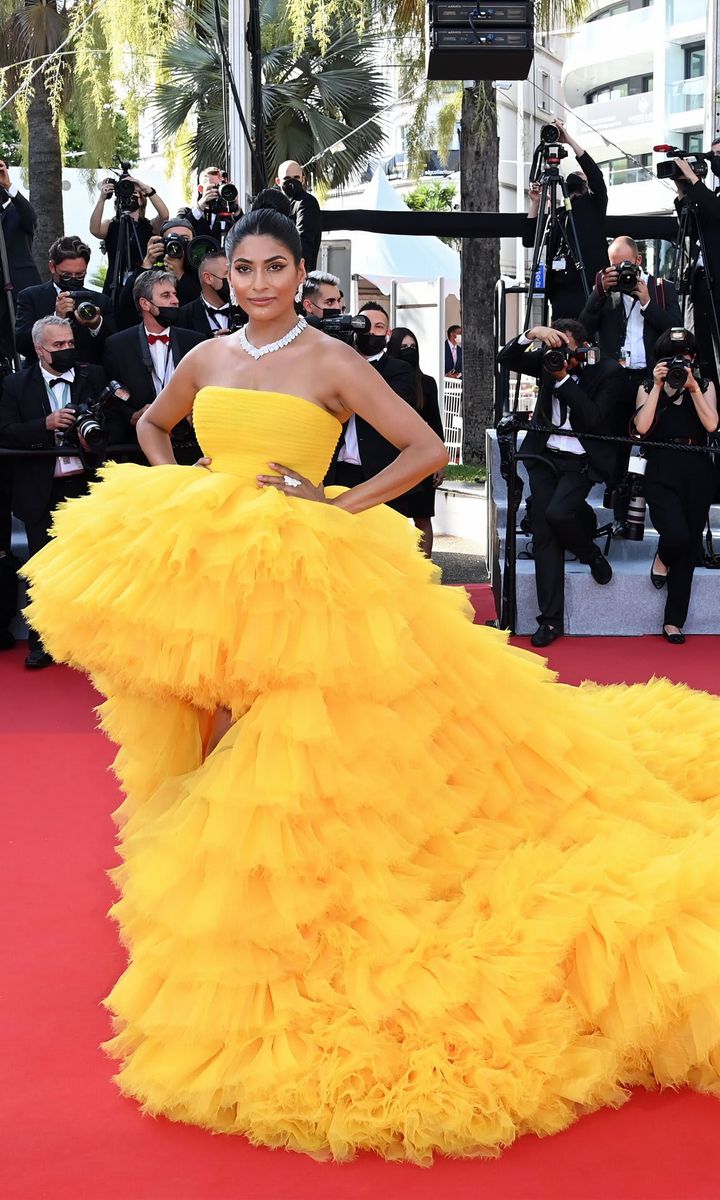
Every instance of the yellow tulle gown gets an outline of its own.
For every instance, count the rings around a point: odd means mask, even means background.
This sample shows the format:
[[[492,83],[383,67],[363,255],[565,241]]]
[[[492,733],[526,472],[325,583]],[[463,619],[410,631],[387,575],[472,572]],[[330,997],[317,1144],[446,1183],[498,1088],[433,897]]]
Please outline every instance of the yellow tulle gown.
[[[720,1093],[720,701],[661,680],[630,688],[558,685],[538,657],[513,648],[495,630],[473,627],[463,591],[439,587],[435,571],[418,552],[410,523],[384,506],[359,515],[256,487],[255,476],[279,461],[319,482],[341,431],[334,417],[298,396],[212,387],[198,393],[194,425],[213,468],[109,466],[89,495],[58,510],[53,541],[30,562],[31,618],[52,655],[87,672],[107,697],[100,711],[103,728],[119,746],[116,767],[126,798],[118,813],[122,864],[114,873],[120,896],[113,909],[130,961],[107,1000],[116,1032],[106,1049],[119,1060],[118,1086],[150,1112],[265,1144],[343,1159],[362,1148],[427,1164],[433,1154],[494,1154],[525,1132],[554,1133],[588,1110],[625,1101],[630,1085],[680,1085]],[[236,723],[203,763],[203,713],[230,706]]]

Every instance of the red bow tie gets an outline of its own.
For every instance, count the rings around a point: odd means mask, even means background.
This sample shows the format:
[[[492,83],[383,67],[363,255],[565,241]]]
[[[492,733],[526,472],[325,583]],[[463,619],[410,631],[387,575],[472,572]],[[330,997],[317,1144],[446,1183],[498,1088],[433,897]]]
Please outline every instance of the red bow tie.
[[[148,333],[147,336],[148,344],[151,345],[155,344],[156,342],[160,342],[165,344],[169,344],[169,334],[153,335],[155,334]]]

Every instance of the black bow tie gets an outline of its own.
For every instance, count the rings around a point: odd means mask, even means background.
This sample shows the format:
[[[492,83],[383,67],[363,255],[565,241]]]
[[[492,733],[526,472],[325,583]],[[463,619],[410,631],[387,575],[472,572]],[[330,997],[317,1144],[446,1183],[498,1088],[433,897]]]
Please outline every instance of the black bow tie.
[[[54,378],[49,381],[49,386],[52,388],[62,383],[66,383],[70,385],[72,381],[67,378],[60,376],[61,377]]]

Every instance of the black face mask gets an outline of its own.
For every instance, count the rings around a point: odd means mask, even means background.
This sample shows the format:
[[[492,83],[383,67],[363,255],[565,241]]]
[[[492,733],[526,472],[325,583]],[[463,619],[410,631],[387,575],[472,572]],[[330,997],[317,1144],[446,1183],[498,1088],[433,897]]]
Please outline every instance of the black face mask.
[[[417,346],[401,346],[398,355],[400,358],[414,366],[419,366],[419,350]]]
[[[292,200],[298,199],[303,195],[304,191],[301,181],[295,178],[290,177],[282,180],[281,189],[285,195]]]
[[[57,273],[55,279],[57,286],[63,291],[71,291],[83,289],[85,281],[85,276],[79,279],[61,273]]]
[[[155,306],[157,309],[157,313],[153,314],[158,323],[167,328],[176,325],[180,318],[180,312],[179,307],[171,306]]]
[[[709,161],[711,170],[715,176],[720,177],[720,153],[711,153]]]
[[[220,285],[221,286],[213,285],[215,291],[223,304],[227,304],[230,299],[230,287],[228,279],[224,279]]]
[[[50,362],[53,369],[61,373],[65,373],[76,365],[77,359],[77,353],[75,348],[67,348],[50,352]]]
[[[386,339],[385,335],[374,334],[370,333],[356,333],[356,346],[361,355],[368,357],[372,357],[381,353],[386,347]]]
[[[566,178],[566,184],[569,195],[578,195],[583,194],[586,189],[585,181],[578,173],[570,173]]]

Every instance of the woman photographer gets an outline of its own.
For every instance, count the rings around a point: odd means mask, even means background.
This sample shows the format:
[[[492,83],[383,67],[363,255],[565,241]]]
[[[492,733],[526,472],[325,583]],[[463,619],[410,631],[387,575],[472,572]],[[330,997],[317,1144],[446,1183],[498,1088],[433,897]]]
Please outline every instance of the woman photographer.
[[[688,611],[694,569],[698,563],[702,532],[716,485],[716,470],[710,455],[656,447],[647,447],[646,494],[651,520],[659,535],[658,551],[651,566],[651,582],[658,589],[668,585],[662,633],[671,644],[682,644],[685,640],[682,630]],[[633,425],[639,435],[675,445],[704,446],[718,425],[717,397],[713,383],[695,374],[698,352],[697,341],[692,333],[683,329],[671,329],[662,334],[655,345],[656,363],[652,379],[645,382],[638,391]]]
[[[414,407],[421,417],[440,438],[444,440],[444,431],[438,403],[438,391],[436,381],[421,371],[419,365],[419,346],[414,334],[409,328],[399,327],[394,329],[388,341],[387,351],[389,355],[407,362],[414,368],[416,377],[416,398]],[[421,531],[420,549],[427,558],[431,557],[433,542],[432,518],[434,514],[435,492],[443,481],[444,473],[439,471],[424,480],[410,491],[389,502],[394,509],[414,521],[416,528]]]

